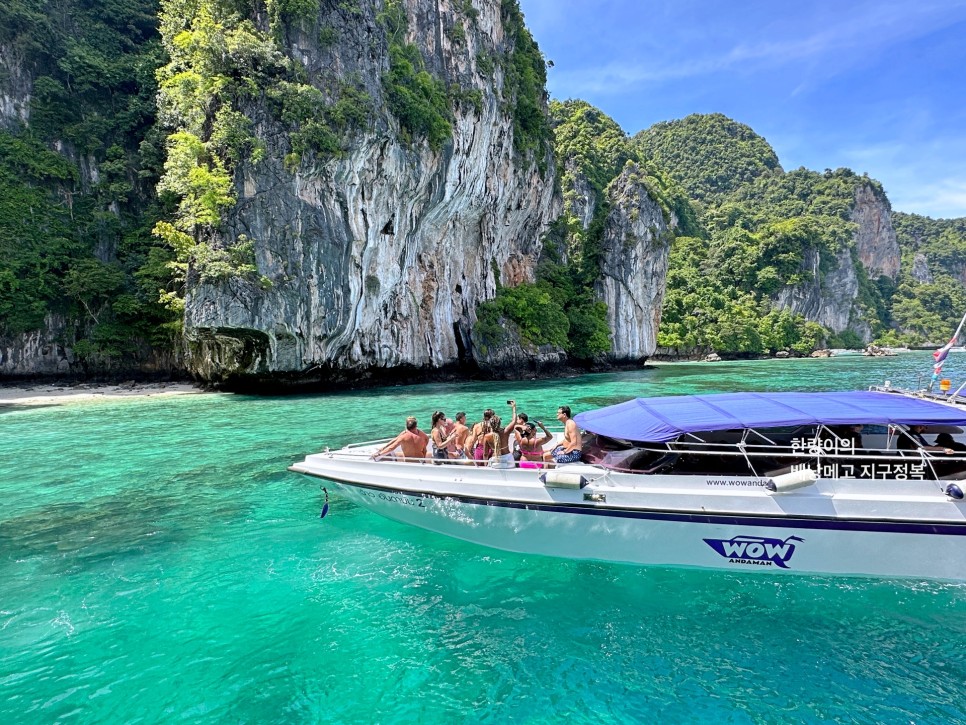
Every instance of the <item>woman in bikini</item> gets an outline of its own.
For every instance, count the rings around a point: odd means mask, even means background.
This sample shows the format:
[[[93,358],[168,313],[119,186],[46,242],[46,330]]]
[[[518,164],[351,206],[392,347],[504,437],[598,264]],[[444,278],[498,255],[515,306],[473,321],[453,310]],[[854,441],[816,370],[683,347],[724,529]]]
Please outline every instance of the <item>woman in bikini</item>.
[[[495,412],[491,409],[486,409],[483,414],[483,420],[474,424],[471,434],[466,439],[466,449],[467,456],[477,461],[477,465],[484,465],[484,436],[489,433],[489,423]]]
[[[493,415],[487,422],[482,442],[482,465],[490,465],[496,460],[500,447],[500,442],[501,420],[499,416]]]
[[[544,452],[542,446],[553,439],[553,435],[549,432],[540,420],[535,423],[527,421],[520,435],[521,468],[543,468],[543,458]],[[538,424],[544,434],[542,438],[537,439],[536,428]]]
[[[449,456],[447,446],[457,437],[455,432],[448,437],[445,435],[446,419],[445,413],[441,411],[437,411],[433,413],[432,420],[431,438],[434,445],[433,455],[434,461],[438,466],[443,461],[449,461]]]

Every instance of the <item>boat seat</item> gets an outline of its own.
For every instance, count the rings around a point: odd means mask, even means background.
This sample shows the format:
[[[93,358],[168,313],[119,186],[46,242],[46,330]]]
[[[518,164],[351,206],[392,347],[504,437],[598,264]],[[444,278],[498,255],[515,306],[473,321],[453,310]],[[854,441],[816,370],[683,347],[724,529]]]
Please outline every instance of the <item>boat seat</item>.
[[[653,463],[649,468],[640,470],[640,472],[646,474],[651,474],[663,472],[673,467],[680,457],[680,453],[674,452],[667,452],[655,461]]]

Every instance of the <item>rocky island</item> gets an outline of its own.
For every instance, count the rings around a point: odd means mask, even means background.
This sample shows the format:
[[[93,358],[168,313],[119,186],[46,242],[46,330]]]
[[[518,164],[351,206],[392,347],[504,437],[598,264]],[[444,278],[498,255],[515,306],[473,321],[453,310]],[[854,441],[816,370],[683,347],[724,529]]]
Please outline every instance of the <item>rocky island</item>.
[[[963,220],[940,221],[893,213],[880,184],[850,171],[784,171],[771,147],[750,128],[718,114],[689,116],[629,135],[604,113],[581,100],[551,101],[546,92],[546,63],[514,0],[398,0],[255,3],[243,13],[209,0],[126,0],[115,13],[68,0],[74,24],[59,26],[18,0],[0,10],[0,377],[188,377],[212,386],[265,390],[284,385],[349,383],[441,374],[513,375],[573,365],[639,365],[654,356],[700,359],[708,355],[809,354],[814,349],[942,338],[955,309],[927,291],[945,277],[964,279],[966,230]]]

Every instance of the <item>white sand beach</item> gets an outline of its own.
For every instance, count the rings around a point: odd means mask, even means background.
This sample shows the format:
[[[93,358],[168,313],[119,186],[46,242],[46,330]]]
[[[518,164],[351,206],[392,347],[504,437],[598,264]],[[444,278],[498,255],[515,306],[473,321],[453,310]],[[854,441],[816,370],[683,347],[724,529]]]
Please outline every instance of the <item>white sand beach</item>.
[[[0,405],[29,405],[52,404],[142,396],[171,396],[204,393],[202,389],[190,383],[144,383],[128,382],[117,384],[98,384],[94,383],[64,384],[59,385],[39,383],[35,384],[26,383],[5,386],[0,384]]]

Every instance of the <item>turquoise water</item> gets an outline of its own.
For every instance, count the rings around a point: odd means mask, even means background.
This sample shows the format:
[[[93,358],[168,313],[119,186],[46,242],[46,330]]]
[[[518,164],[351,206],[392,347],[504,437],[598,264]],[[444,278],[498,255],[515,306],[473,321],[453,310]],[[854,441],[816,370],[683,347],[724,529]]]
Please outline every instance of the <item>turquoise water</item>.
[[[437,384],[279,399],[216,395],[139,399],[0,410],[0,723],[314,722],[606,722],[966,722],[966,586],[925,582],[761,576],[573,562],[489,550],[393,523],[347,503],[330,486],[331,510],[322,520],[319,482],[287,472],[286,466],[323,446],[394,435],[410,413],[426,424],[433,409],[478,411],[515,397],[532,416],[552,421],[556,406],[567,402],[577,411],[642,395],[750,389],[849,389],[884,381],[915,387],[917,373],[929,371],[929,354],[915,353],[887,359],[845,358],[661,366],[636,372],[518,383]],[[953,381],[966,380],[966,355],[952,356],[946,369]]]

